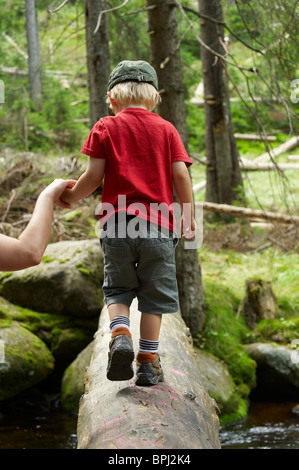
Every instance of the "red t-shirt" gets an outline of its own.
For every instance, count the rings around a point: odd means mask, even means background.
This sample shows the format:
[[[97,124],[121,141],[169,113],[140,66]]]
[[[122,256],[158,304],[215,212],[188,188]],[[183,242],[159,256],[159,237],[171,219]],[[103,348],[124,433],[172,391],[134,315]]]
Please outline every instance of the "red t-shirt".
[[[161,225],[175,231],[175,223],[171,206],[173,202],[173,192],[171,163],[175,161],[184,161],[188,167],[192,164],[176,128],[170,123],[156,114],[141,108],[125,108],[114,116],[108,116],[100,119],[94,126],[81,151],[90,157],[107,159],[105,171],[102,202],[111,204],[115,212],[124,211]],[[125,201],[125,206],[119,207],[119,200]],[[156,210],[161,203],[163,210]],[[120,195],[125,197],[119,198]]]

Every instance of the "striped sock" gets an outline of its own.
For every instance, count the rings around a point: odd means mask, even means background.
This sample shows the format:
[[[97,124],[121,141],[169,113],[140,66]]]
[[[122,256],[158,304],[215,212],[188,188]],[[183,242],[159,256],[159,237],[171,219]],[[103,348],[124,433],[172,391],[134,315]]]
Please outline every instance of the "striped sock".
[[[159,341],[153,341],[139,338],[139,352],[144,353],[150,353],[155,354],[158,350],[159,345]]]
[[[111,322],[110,325],[110,330],[112,333],[114,329],[118,327],[124,327],[128,329],[130,332],[130,320],[128,317],[120,315],[120,316],[115,317]]]

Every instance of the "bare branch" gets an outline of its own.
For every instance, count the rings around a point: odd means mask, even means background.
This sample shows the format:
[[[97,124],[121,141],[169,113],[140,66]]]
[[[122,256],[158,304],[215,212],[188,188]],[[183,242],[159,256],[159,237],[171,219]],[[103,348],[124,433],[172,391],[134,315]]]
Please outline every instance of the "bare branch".
[[[70,0],[64,0],[61,5],[60,5],[56,8],[52,10],[49,9],[48,11],[51,13],[54,13],[58,11],[62,8],[64,7],[64,5]]]
[[[152,5],[141,9],[129,12],[124,13],[120,15],[121,17],[133,15],[140,13],[147,12],[156,8],[157,8],[157,5]]]
[[[175,2],[179,8],[182,14],[189,24],[191,28],[192,28],[196,38],[201,45],[205,48],[212,54],[226,62],[231,65],[239,69],[239,70],[243,70],[249,72],[254,72],[254,71],[251,67],[250,69],[243,67],[240,66],[227,60],[227,58],[223,55],[217,52],[211,48],[206,44],[203,41],[198,34],[194,25],[185,12],[183,6],[179,0],[175,0]]]
[[[206,15],[204,15],[191,8],[184,5],[184,7],[183,5],[184,10],[188,11],[200,18],[205,19],[212,22],[217,24],[218,25],[222,26],[229,31],[229,33],[233,36],[244,45],[248,48],[264,56],[264,52],[260,50],[253,47],[247,43],[240,37],[230,29],[224,21],[220,21],[216,19]]]
[[[125,0],[122,4],[116,7],[114,7],[110,9],[104,10],[99,13],[98,19],[96,27],[94,31],[94,34],[96,34],[100,27],[102,16],[103,14],[112,12],[113,11],[117,10],[125,6],[129,1],[130,0]]]

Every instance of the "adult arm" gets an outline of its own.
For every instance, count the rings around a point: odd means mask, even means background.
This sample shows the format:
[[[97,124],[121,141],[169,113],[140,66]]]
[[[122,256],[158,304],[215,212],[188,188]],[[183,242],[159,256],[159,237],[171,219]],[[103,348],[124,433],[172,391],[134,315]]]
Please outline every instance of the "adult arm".
[[[72,204],[77,202],[83,198],[87,196],[97,189],[100,185],[102,181],[104,176],[106,163],[106,159],[89,157],[90,159],[86,171],[81,175],[76,184],[73,188],[65,190],[61,196],[60,201],[64,203]]]
[[[32,217],[25,229],[17,239],[0,234],[0,271],[11,271],[23,269],[40,263],[44,252],[47,245],[51,230],[53,214],[53,207],[66,187],[70,187],[75,184],[75,180],[67,180],[57,179],[41,192],[36,202]],[[69,204],[59,205],[68,209]]]
[[[172,175],[174,187],[182,210],[181,226],[183,233],[183,238],[194,238],[196,229],[196,224],[194,216],[194,202],[193,197],[192,186],[190,176],[187,168],[185,162],[181,161],[176,161],[172,163]]]

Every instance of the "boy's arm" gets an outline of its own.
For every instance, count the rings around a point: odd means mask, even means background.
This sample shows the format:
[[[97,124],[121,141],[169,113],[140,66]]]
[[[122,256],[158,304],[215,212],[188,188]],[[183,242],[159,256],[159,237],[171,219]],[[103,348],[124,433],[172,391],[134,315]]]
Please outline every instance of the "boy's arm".
[[[104,176],[106,163],[106,159],[93,158],[91,157],[88,164],[86,171],[81,175],[76,184],[73,188],[65,190],[62,195],[60,199],[62,203],[72,204],[77,202],[83,198],[87,196],[97,189],[100,185],[102,181]]]
[[[196,228],[196,224],[194,216],[194,205],[192,187],[190,176],[187,168],[185,162],[180,161],[172,162],[172,176],[175,190],[180,204],[183,212],[181,222],[183,233],[183,238],[193,238],[195,234]]]

